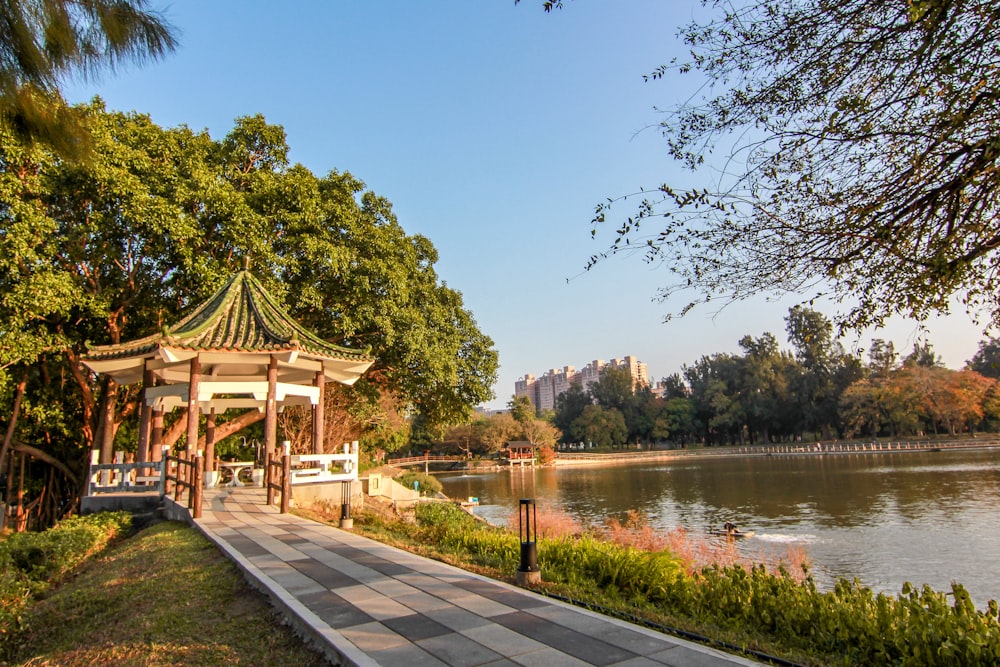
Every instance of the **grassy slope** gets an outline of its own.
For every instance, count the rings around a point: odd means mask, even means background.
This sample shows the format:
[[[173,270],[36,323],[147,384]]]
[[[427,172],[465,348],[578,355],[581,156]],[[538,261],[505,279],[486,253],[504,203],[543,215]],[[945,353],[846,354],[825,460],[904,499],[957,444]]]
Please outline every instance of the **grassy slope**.
[[[41,666],[101,665],[106,664],[143,666],[278,665],[327,665],[322,656],[309,650],[283,623],[264,597],[248,586],[231,562],[195,530],[173,522],[163,522],[146,529],[85,564],[74,577],[51,591],[47,598],[34,605],[28,616],[33,629],[13,664]]]

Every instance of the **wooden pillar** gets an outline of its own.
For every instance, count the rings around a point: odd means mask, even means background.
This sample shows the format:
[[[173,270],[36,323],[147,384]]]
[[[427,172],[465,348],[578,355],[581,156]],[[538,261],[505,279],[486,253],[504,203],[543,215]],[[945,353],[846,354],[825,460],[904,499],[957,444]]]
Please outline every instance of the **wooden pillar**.
[[[157,461],[161,460],[162,454],[162,441],[164,417],[164,411],[161,409],[152,409],[150,444],[151,461]]]
[[[313,425],[313,454],[324,454],[325,399],[325,374],[322,367],[316,374],[314,383],[319,389],[318,401],[313,407],[312,413]]]
[[[201,368],[200,361],[197,355],[190,360],[190,373],[188,407],[187,444],[187,450],[189,458],[193,457],[197,447],[200,413],[198,405],[198,392],[200,384]]]
[[[155,381],[155,377],[152,370],[144,367],[143,380],[143,387],[140,398],[140,414],[137,458],[138,462],[147,462],[151,460],[150,452],[151,418],[152,408],[147,404],[146,397],[146,391],[154,385]]]
[[[206,439],[204,463],[204,469],[210,472],[215,470],[215,457],[214,453],[216,422],[216,408],[212,407],[207,417],[206,430]]]
[[[277,358],[271,354],[267,372],[267,379],[268,385],[265,409],[265,422],[264,426],[265,434],[265,448],[269,455],[274,455],[276,445],[277,431],[277,416],[276,395],[277,373]]]
[[[114,422],[118,383],[107,375],[103,384],[100,407],[99,422],[95,445],[99,450],[102,464],[112,463],[114,443]]]

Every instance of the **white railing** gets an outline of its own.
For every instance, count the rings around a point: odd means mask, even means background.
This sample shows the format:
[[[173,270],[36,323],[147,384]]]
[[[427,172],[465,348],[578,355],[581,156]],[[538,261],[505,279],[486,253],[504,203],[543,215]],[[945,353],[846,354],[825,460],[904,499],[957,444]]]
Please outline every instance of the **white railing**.
[[[95,450],[92,454],[89,469],[86,495],[96,495],[102,493],[163,492],[163,461],[149,462],[124,462],[124,452],[115,452],[115,463],[99,464],[99,452]]]
[[[291,456],[291,484],[298,484],[322,482],[353,481],[358,480],[358,441],[343,444],[343,453],[327,454],[307,454]]]

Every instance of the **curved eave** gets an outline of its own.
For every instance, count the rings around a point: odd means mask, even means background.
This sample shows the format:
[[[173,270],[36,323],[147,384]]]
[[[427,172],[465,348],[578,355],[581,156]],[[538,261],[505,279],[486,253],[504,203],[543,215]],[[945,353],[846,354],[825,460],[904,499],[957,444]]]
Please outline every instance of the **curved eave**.
[[[296,348],[275,350],[200,350],[181,347],[165,346],[139,354],[127,355],[111,353],[102,355],[98,350],[84,358],[83,363],[94,372],[109,375],[120,384],[131,384],[141,381],[147,367],[163,383],[185,383],[190,381],[190,360],[196,356],[200,359],[204,376],[241,377],[239,378],[266,377],[266,370],[272,356],[278,360],[279,381],[297,384],[309,384],[315,381],[316,373],[322,369],[328,382],[352,385],[374,364],[374,360],[362,355],[347,357],[320,355]]]

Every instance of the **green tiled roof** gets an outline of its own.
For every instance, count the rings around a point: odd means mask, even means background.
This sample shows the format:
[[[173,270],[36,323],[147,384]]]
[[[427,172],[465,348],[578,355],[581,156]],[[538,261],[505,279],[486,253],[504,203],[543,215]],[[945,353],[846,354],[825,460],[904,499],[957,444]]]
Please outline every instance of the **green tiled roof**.
[[[296,350],[314,357],[363,362],[372,360],[369,355],[324,341],[301,326],[287,313],[249,272],[244,270],[236,274],[214,295],[175,325],[164,328],[163,332],[121,344],[92,347],[85,358],[88,362],[146,355],[160,348],[169,348],[198,351],[271,352]]]

